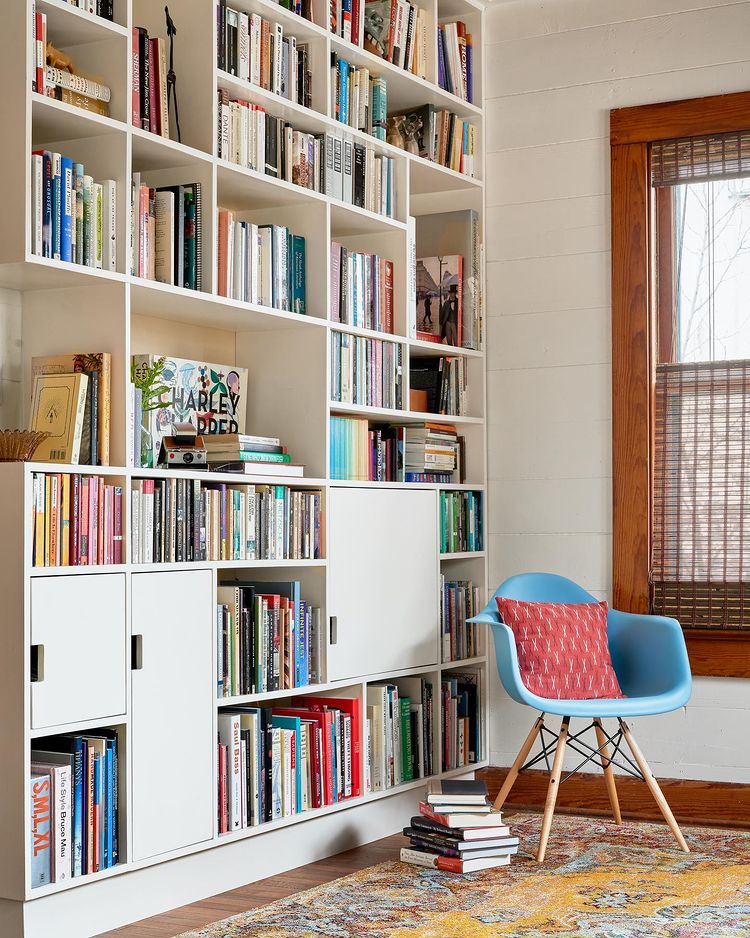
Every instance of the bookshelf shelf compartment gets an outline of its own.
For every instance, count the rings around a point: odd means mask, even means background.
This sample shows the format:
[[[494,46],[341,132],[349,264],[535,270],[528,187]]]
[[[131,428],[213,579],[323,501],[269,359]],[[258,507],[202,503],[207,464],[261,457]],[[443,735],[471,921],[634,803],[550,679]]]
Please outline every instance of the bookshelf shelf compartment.
[[[48,34],[58,47],[63,48],[74,47],[86,43],[117,38],[127,41],[128,31],[124,26],[83,10],[63,0],[36,0],[36,9],[46,14]]]
[[[128,127],[123,123],[110,117],[99,115],[36,93],[31,93],[32,103],[32,143],[35,148],[51,142],[65,141],[109,135],[120,135],[125,139]]]

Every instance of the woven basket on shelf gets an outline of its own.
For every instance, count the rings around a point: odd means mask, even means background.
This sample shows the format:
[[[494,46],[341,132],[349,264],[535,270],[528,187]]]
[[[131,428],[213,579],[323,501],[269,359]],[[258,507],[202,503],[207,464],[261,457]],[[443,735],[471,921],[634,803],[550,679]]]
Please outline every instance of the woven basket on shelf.
[[[7,429],[0,431],[0,462],[24,462],[30,460],[40,443],[50,435],[48,431],[35,431],[13,430]]]

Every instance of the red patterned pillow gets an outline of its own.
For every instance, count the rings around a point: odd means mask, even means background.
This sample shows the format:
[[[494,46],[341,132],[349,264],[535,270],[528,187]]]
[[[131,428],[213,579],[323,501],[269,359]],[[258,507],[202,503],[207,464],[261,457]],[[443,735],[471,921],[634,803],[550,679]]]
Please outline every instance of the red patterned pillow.
[[[541,697],[551,699],[594,699],[623,697],[610,657],[607,635],[607,603],[572,604],[528,602],[496,597],[497,606],[503,622],[511,628],[515,637],[521,678],[528,690]]]

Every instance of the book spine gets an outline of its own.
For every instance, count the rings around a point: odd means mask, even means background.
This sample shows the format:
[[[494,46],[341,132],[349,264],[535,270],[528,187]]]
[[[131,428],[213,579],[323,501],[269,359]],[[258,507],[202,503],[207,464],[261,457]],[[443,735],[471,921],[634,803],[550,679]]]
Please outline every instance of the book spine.
[[[31,854],[31,882],[32,888],[51,883],[52,862],[52,785],[50,776],[46,774],[32,774],[30,781],[30,794],[31,816],[30,830],[31,834],[30,848]]]
[[[47,66],[45,74],[46,84],[50,86],[55,85],[69,89],[87,97],[107,103],[111,102],[111,91],[109,87],[99,82],[76,75],[66,70]]]

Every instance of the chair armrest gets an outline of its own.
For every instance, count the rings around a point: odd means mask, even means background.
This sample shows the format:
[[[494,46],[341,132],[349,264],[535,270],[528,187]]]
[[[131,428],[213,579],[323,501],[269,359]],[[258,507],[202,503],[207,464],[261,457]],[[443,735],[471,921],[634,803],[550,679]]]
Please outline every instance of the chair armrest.
[[[497,618],[491,623],[498,671],[502,683],[509,696],[519,703],[528,705],[543,710],[544,706],[544,701],[532,694],[522,682],[518,662],[515,638],[511,629]]]
[[[674,710],[684,705],[690,699],[692,682],[689,660],[682,628],[677,620],[663,616],[626,613],[616,610],[610,610],[608,618],[608,633],[610,653],[622,692],[629,696],[647,696],[671,693],[674,698]]]

